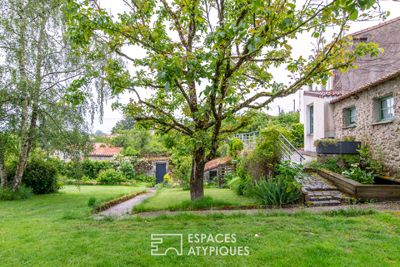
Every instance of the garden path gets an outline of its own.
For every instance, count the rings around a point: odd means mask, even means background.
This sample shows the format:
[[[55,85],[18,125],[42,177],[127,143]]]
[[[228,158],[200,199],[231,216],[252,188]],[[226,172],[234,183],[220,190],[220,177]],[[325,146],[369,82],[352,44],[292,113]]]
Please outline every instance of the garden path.
[[[141,203],[146,199],[151,197],[155,194],[156,190],[157,189],[151,188],[149,188],[147,193],[141,194],[133,198],[116,205],[111,207],[108,209],[96,214],[96,218],[101,219],[99,218],[110,217],[120,217],[122,216],[131,214],[132,208],[137,205]]]

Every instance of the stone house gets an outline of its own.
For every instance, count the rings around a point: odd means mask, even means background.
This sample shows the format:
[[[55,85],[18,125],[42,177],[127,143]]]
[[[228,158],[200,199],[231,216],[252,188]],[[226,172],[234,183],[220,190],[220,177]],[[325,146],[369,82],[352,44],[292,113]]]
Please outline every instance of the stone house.
[[[399,172],[399,156],[400,150],[398,126],[399,122],[398,101],[400,61],[400,17],[399,17],[349,35],[357,42],[376,42],[384,51],[376,58],[365,57],[356,61],[357,68],[352,69],[345,73],[336,71],[325,86],[314,85],[304,89],[302,96],[301,116],[305,127],[304,138],[304,152],[316,152],[315,141],[324,138],[341,138],[347,136],[353,136],[370,144],[375,156],[384,155],[383,159],[390,170]],[[382,119],[389,113],[393,115],[391,119]],[[382,112],[386,112],[384,116]]]
[[[335,99],[330,102],[333,108],[335,131],[335,138],[341,138],[348,136],[353,136],[358,140],[368,144],[374,157],[380,159],[391,172],[396,173],[400,173],[400,70],[390,75],[386,76],[372,83],[368,84]]]

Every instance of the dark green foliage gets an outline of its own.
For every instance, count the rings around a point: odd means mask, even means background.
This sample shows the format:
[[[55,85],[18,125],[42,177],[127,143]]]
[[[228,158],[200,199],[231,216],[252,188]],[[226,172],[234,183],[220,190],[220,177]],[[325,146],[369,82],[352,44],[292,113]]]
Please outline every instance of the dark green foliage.
[[[271,121],[274,122],[275,122],[281,125],[285,125],[288,126],[297,123],[299,123],[300,119],[300,113],[298,112],[290,112],[286,113],[281,113],[280,115],[273,117],[271,117]]]
[[[358,151],[360,156],[360,160],[359,163],[361,168],[376,175],[380,175],[382,174],[384,169],[381,161],[373,158],[367,146],[363,145]]]
[[[279,175],[273,178],[264,179],[254,182],[254,184],[251,188],[249,194],[260,202],[260,204],[267,205],[277,206],[281,207],[282,205],[294,203],[300,199],[301,195],[300,185],[295,181],[284,176]]]
[[[229,149],[229,156],[234,157],[232,158],[237,158],[239,153],[243,150],[244,146],[243,142],[240,139],[236,138],[232,138],[228,141]]]
[[[172,161],[174,166],[173,171],[173,177],[178,180],[180,181],[181,185],[184,189],[189,189],[189,184],[191,172],[192,162],[192,157],[190,156],[179,155],[178,153],[172,155]]]
[[[156,178],[153,176],[151,176],[143,174],[140,174],[135,177],[135,180],[139,182],[148,183],[152,185],[155,185],[156,181]]]
[[[358,151],[360,155],[345,155],[328,157],[321,162],[314,161],[307,164],[307,167],[318,169],[326,169],[336,173],[340,173],[348,178],[359,182],[365,184],[370,184],[374,183],[375,178],[383,173],[383,164],[378,160],[372,158],[371,154],[367,146],[363,145]]]
[[[28,187],[32,188],[32,192],[35,194],[45,194],[50,193],[57,192],[59,188],[57,181],[57,167],[53,166],[52,162],[34,158],[34,159],[30,160],[27,166],[23,176],[22,182]]]
[[[94,197],[90,197],[88,200],[87,205],[92,208],[96,208],[94,207],[98,206],[98,202],[96,198]]]
[[[28,187],[24,186],[21,186],[16,192],[12,191],[12,189],[8,187],[2,188],[0,188],[0,200],[7,201],[16,200],[20,200],[29,198],[32,194],[32,189]]]
[[[148,155],[155,155],[164,154],[168,152],[164,145],[161,137],[157,134],[151,134],[149,130],[143,129],[138,127],[128,130],[124,130],[118,131],[119,135],[111,139],[111,145],[118,147],[123,147],[124,149],[123,153],[127,156]]]
[[[252,186],[252,182],[253,182],[251,177],[247,175],[243,176],[237,176],[229,181],[228,184],[229,188],[231,189],[239,195],[247,195],[248,191],[248,189]]]
[[[122,172],[126,178],[131,180],[135,178],[136,174],[135,170],[132,163],[127,162],[122,162],[119,167],[118,170]]]
[[[352,167],[342,172],[342,174],[346,177],[361,183],[364,184],[373,184],[375,176],[373,172],[369,172],[365,170],[360,168],[358,164],[354,164]]]
[[[111,166],[115,169],[123,173],[126,179],[134,179],[136,175],[137,171],[135,169],[136,163],[138,162],[138,158],[133,156],[128,156],[116,155],[111,162]]]
[[[96,178],[101,170],[105,170],[111,168],[111,166],[110,162],[106,161],[95,161],[87,159],[83,159],[85,160],[81,161],[81,167],[83,176],[86,176],[90,178],[91,179],[96,179]]]
[[[257,199],[260,204],[267,205],[279,206],[296,202],[300,199],[301,195],[300,184],[295,180],[295,176],[300,179],[304,168],[300,165],[288,161],[277,165],[276,168],[276,177],[270,176],[266,178],[261,177],[255,181],[250,176],[245,174],[241,168],[238,168],[237,177],[234,178],[228,183],[230,188],[235,191],[239,195],[245,195]]]
[[[281,134],[290,139],[291,136],[289,131],[282,126],[278,125],[271,125],[260,132],[256,148],[248,155],[242,159],[240,163],[245,173],[251,175],[254,179],[258,179],[262,177],[268,177],[272,176],[275,172],[275,167],[280,161],[282,156],[281,151],[280,145],[278,139],[280,134]]]
[[[100,171],[103,170],[110,169],[112,166],[110,162],[108,161],[97,161],[86,159],[85,159],[81,161],[71,161],[64,164],[64,167],[61,173],[63,175],[71,179],[75,179],[80,180],[84,177],[86,177],[90,179],[96,179]]]
[[[268,127],[272,125],[278,125],[283,127],[287,129],[291,134],[287,137],[292,143],[296,147],[300,148],[304,146],[304,125],[300,123],[300,112],[295,112],[283,113],[277,116],[272,116],[265,114],[267,113],[250,111],[251,115],[248,115],[251,122],[244,130],[246,132],[259,131],[264,128]]]
[[[123,182],[127,181],[126,180],[122,172],[113,169],[110,169],[106,170],[101,170],[98,176],[97,181],[102,184],[117,184]]]
[[[295,123],[291,125],[291,132],[293,137],[291,141],[292,141],[292,143],[295,147],[300,148],[304,147],[304,124],[299,123]]]
[[[289,161],[285,161],[277,165],[277,174],[281,176],[287,177],[289,179],[293,179],[296,177],[301,177],[303,174],[304,167],[300,164],[298,164],[294,162]]]
[[[342,155],[340,156],[330,156],[322,160],[318,161],[312,161],[308,163],[307,162],[307,167],[317,169],[324,169],[337,173],[341,173],[343,170],[348,169],[354,164],[358,163],[359,161],[359,156],[357,155]]]
[[[261,179],[255,182],[249,187],[248,191],[248,195],[253,197],[258,200],[261,204],[266,205],[281,206],[285,204],[289,204],[297,202],[301,196],[301,187],[299,183],[295,180],[296,177],[300,179],[303,171],[303,167],[301,165],[288,161],[282,163],[277,165],[277,176],[265,179]]]

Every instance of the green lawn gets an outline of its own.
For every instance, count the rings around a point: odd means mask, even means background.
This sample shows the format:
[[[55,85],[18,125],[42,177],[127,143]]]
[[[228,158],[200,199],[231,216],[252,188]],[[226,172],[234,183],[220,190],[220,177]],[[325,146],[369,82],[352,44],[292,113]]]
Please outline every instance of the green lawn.
[[[0,266],[400,266],[400,213],[348,214],[315,214],[299,213],[291,215],[280,214],[262,215],[238,215],[226,216],[220,215],[206,216],[184,215],[151,219],[132,218],[120,220],[109,220],[95,221],[90,216],[86,201],[92,196],[105,200],[126,193],[144,189],[119,186],[81,186],[79,191],[74,187],[68,187],[61,193],[43,196],[35,196],[29,200],[12,202],[0,202]],[[180,256],[172,255],[155,257],[150,255],[150,235],[158,233],[177,233],[185,235],[195,233],[218,234],[236,234],[237,238],[236,246],[249,246],[250,256]],[[212,247],[222,245],[211,243]],[[184,252],[188,249],[186,242]]]
[[[134,212],[152,211],[161,210],[169,210],[192,209],[186,205],[190,199],[190,191],[177,188],[170,189],[164,188],[157,192],[155,196],[146,200],[140,205],[134,208]],[[255,205],[257,204],[254,199],[249,198],[241,196],[239,196],[229,189],[207,188],[205,190],[205,197],[211,197],[213,201],[211,204],[215,207],[222,207],[231,206],[233,207]]]

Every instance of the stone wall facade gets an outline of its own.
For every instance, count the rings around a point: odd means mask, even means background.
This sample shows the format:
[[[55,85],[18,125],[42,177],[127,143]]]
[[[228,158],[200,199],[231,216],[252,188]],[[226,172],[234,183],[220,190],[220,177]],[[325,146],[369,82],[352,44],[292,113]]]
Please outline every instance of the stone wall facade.
[[[362,142],[370,147],[373,157],[382,161],[387,169],[393,174],[400,175],[400,77],[386,82],[355,95],[342,100],[333,105],[335,130],[336,138],[341,138],[349,136],[354,136],[357,140]],[[394,119],[388,122],[378,122],[377,115],[378,114],[376,100],[392,94],[394,101]],[[356,107],[356,122],[354,127],[345,127],[345,109],[351,107]]]
[[[351,69],[344,73],[339,70],[335,72],[333,83],[334,90],[352,91],[364,85],[375,81],[387,75],[394,73],[400,69],[400,17],[396,18],[358,32],[351,34],[353,38],[354,42],[373,42],[378,44],[384,51],[377,57],[372,58],[366,57],[356,60],[355,64],[358,68]]]

